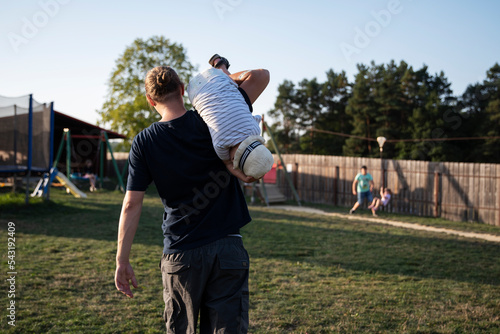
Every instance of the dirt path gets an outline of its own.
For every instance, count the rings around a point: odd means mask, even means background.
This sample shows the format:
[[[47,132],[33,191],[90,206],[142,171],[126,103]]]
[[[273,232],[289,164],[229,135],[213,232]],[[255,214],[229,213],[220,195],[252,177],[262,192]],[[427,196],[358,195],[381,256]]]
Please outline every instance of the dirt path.
[[[317,209],[305,207],[291,206],[273,206],[267,208],[270,209],[292,211],[306,212],[314,214],[339,217],[345,219],[360,220],[394,226],[404,228],[417,230],[421,230],[439,233],[443,233],[465,237],[485,240],[500,243],[500,236],[495,235],[460,231],[434,227],[417,224],[414,224],[372,217],[364,217],[360,216],[335,213],[330,213]]]

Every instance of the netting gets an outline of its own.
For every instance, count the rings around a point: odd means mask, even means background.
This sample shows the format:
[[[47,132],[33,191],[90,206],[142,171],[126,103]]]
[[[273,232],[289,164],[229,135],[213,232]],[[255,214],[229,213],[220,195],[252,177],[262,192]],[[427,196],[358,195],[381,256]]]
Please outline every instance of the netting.
[[[15,98],[0,96],[0,173],[22,173],[29,169],[29,161],[31,158],[31,170],[39,172],[48,171],[50,168],[50,146],[51,124],[51,105],[39,103],[32,98],[32,111],[30,114],[30,95]],[[30,127],[30,116],[32,121],[32,146],[30,151],[29,139]]]

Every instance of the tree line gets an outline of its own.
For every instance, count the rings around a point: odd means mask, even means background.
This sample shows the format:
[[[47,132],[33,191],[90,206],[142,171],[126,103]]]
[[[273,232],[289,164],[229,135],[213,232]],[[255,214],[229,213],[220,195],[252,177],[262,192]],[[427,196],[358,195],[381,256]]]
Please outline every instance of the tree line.
[[[375,139],[380,135],[387,138],[383,153],[383,158],[437,161],[489,162],[500,163],[500,67],[497,63],[489,69],[483,82],[469,85],[461,96],[454,96],[449,83],[443,72],[431,75],[426,65],[417,70],[403,61],[398,64],[392,61],[387,64],[376,65],[373,61],[369,66],[359,63],[353,83],[349,81],[344,71],[336,73],[332,68],[326,72],[326,81],[320,82],[316,79],[304,79],[297,83],[286,80],[279,85],[277,98],[273,109],[269,112],[275,121],[270,127],[281,151],[287,153],[379,157],[379,146]]]
[[[358,64],[354,82],[349,81],[344,70],[338,73],[331,69],[326,72],[326,81],[320,82],[316,79],[304,79],[297,83],[285,80],[279,86],[274,108],[268,112],[275,121],[270,126],[281,152],[286,153],[379,157],[379,149],[375,138],[382,136],[388,139],[384,147],[384,158],[441,161],[487,162],[500,163],[500,67],[497,63],[489,69],[483,82],[469,85],[461,96],[454,96],[449,83],[443,72],[431,75],[426,65],[417,70],[403,61],[398,64],[392,61],[388,64]],[[109,78],[107,97],[101,109],[97,111],[101,117],[100,124],[127,136],[130,140],[120,145],[119,149],[127,151],[134,136],[152,123],[159,120],[159,115],[145,102],[144,79],[148,70],[159,65],[171,65],[186,83],[197,69],[190,62],[183,46],[162,36],[154,36],[148,39],[136,39],[118,58]],[[186,108],[191,107],[186,97]]]

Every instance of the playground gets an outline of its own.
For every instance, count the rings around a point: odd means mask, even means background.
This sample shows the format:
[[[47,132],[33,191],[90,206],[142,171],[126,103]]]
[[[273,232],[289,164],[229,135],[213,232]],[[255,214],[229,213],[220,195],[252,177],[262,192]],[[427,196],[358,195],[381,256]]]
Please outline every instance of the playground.
[[[351,186],[351,177],[339,178],[339,167],[335,167],[335,176],[318,188],[311,176],[297,174],[299,164],[292,157],[280,155],[272,134],[268,132],[275,149],[275,164],[259,183],[243,185],[253,221],[241,231],[251,259],[250,288],[251,300],[249,332],[253,333],[410,332],[454,332],[457,328],[466,332],[494,332],[499,330],[500,270],[500,231],[494,226],[399,214],[392,204],[375,218],[363,207],[353,215],[347,215],[350,198],[342,189]],[[11,125],[3,126],[3,132],[10,134],[11,141],[4,140],[2,174],[20,179],[21,193],[2,183],[0,199],[0,239],[9,241],[15,253],[3,254],[2,261],[16,270],[8,296],[1,296],[4,303],[14,300],[15,327],[2,322],[2,332],[17,333],[33,332],[164,333],[161,276],[157,267],[163,249],[159,223],[163,208],[154,188],[147,191],[135,244],[133,264],[139,284],[134,297],[125,304],[113,281],[117,231],[127,168],[125,156],[116,162],[108,136],[120,135],[101,129],[86,130],[75,118],[64,124],[52,104],[39,104],[30,97],[22,117],[18,113],[18,107],[6,107]],[[299,194],[311,197],[306,188],[326,189],[338,205],[304,201]],[[372,164],[378,179],[392,181]],[[20,122],[29,130],[26,134],[17,131]],[[107,164],[114,173],[112,181],[108,178]],[[88,174],[96,176],[93,185]],[[335,191],[327,190],[331,181]],[[39,124],[45,124],[40,135]],[[358,164],[352,163],[354,171]]]
[[[25,194],[25,204],[29,203],[30,197],[39,197],[50,198],[50,189],[54,184],[65,188],[67,192],[78,198],[86,198],[86,194],[79,189],[76,183],[83,180],[90,186],[91,191],[97,190],[97,186],[102,189],[103,182],[108,175],[107,166],[107,157],[109,153],[117,182],[116,188],[124,191],[123,177],[126,172],[126,166],[119,170],[113,155],[110,139],[122,139],[126,137],[119,134],[82,121],[54,110],[54,103],[41,103],[36,101],[32,94],[18,97],[10,97],[0,96],[0,179],[2,186],[9,185],[15,193],[18,186],[23,187]]]
[[[269,207],[259,202],[250,207],[253,221],[241,231],[251,259],[250,276],[250,333],[421,332],[496,332],[500,330],[498,314],[500,295],[500,243],[481,239],[398,227],[373,222],[368,211],[355,216],[346,215],[345,208],[304,204],[300,207],[290,200],[285,207]],[[50,203],[35,197],[26,208],[23,196],[3,196],[0,205],[0,239],[7,240],[7,222],[15,223],[17,277],[16,284],[16,328],[2,322],[1,332],[10,333],[43,332],[92,333],[163,333],[161,278],[158,268],[162,247],[158,218],[164,209],[153,188],[148,191],[133,250],[136,255],[133,262],[139,284],[133,299],[124,301],[120,292],[116,291],[113,280],[117,225],[123,195],[120,191],[104,190],[92,193],[86,190],[87,199],[80,199],[66,193],[65,189],[52,189]],[[384,219],[467,232],[500,236],[498,228],[483,224],[470,224],[431,218],[423,218],[382,213]],[[4,306],[7,301],[6,292],[0,298]],[[284,210],[291,206],[298,211]],[[4,252],[2,262],[8,261]]]
[[[398,206],[404,209],[403,191],[376,219],[363,207],[353,215],[347,214],[351,198],[347,190],[353,178],[345,164],[331,168],[335,173],[319,182],[315,180],[311,162],[299,164],[306,173],[299,174],[297,157],[281,155],[272,134],[268,132],[276,153],[274,166],[261,182],[243,185],[253,221],[241,231],[250,256],[250,333],[413,332],[499,332],[500,268],[500,232],[496,226],[458,222],[398,213]],[[147,192],[135,244],[133,264],[139,284],[134,297],[125,304],[113,281],[116,238],[127,168],[125,155],[116,161],[109,139],[121,135],[66,117],[53,109],[53,104],[40,104],[30,97],[10,105],[4,100],[2,131],[10,140],[3,140],[1,174],[21,181],[0,187],[0,236],[15,253],[2,253],[2,260],[15,274],[8,294],[1,297],[3,304],[14,302],[15,309],[10,310],[11,323],[2,322],[2,332],[15,333],[35,332],[164,333],[161,279],[158,268],[162,247],[159,220],[164,208],[152,186]],[[403,180],[406,188],[411,189],[414,183],[399,170],[396,178],[369,160],[370,167],[382,184]],[[428,207],[439,213],[444,200],[434,196]],[[309,202],[303,198],[328,198],[307,189],[324,190],[332,199]],[[432,188],[440,190],[446,183],[440,181]],[[360,164],[351,161],[353,172]],[[412,198],[412,203],[425,203]]]

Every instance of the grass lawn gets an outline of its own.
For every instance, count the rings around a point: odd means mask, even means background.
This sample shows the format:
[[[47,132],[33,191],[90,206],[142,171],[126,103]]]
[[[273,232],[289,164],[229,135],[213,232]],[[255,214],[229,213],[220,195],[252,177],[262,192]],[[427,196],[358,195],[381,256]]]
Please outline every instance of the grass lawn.
[[[250,280],[250,333],[500,333],[500,244],[428,232],[402,229],[363,221],[363,214],[357,222],[340,218],[274,210],[256,206],[250,208],[253,221],[241,231],[251,259]],[[89,193],[88,199],[77,199],[58,190],[52,190],[50,203],[35,200],[27,207],[23,205],[24,199],[0,193],[0,230],[3,291],[0,295],[1,333],[164,333],[161,276],[158,266],[162,251],[161,224],[162,205],[154,190],[146,196],[141,220],[132,251],[132,262],[140,287],[135,292],[135,298],[129,300],[116,290],[113,280],[117,225],[123,193],[108,191]],[[9,326],[7,308],[12,298],[8,298],[7,272],[8,222],[15,223],[15,269],[17,273],[15,285],[16,327]],[[499,234],[499,228],[474,224],[456,223],[432,219],[398,216],[401,220],[477,232]],[[326,208],[332,211],[341,210],[337,208]]]

